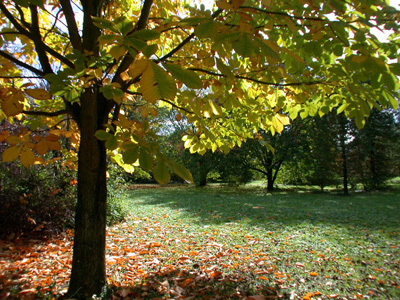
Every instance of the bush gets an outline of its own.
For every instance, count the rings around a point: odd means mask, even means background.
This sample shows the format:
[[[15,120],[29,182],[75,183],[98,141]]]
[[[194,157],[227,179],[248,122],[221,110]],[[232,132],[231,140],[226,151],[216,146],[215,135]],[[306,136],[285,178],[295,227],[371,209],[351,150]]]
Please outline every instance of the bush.
[[[107,187],[108,191],[107,208],[107,224],[109,225],[123,221],[128,212],[127,207],[123,204],[126,197],[127,185],[125,178],[125,173],[118,165],[110,163],[108,169],[108,174]]]
[[[60,163],[48,165],[36,165],[26,168],[15,162],[10,163],[0,163],[0,237],[10,237],[42,232],[57,232],[74,226],[74,221],[76,201],[76,171],[63,167]],[[114,165],[110,165],[109,170],[107,216],[107,224],[109,225],[123,220],[127,213],[124,203],[126,183],[120,170]]]
[[[0,163],[0,236],[18,235],[46,230],[56,231],[73,225],[75,202],[75,172],[59,164],[47,165],[36,165],[26,168],[17,163]]]

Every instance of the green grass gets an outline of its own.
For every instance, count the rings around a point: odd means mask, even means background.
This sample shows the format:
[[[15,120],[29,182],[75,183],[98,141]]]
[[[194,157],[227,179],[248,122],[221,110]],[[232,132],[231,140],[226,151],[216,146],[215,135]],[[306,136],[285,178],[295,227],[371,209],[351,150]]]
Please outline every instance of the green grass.
[[[348,197],[332,194],[324,194],[306,191],[296,192],[282,190],[271,194],[254,185],[244,188],[166,188],[133,190],[126,201],[131,215],[126,222],[110,228],[109,233],[108,259],[110,263],[110,282],[122,286],[118,292],[132,297],[157,298],[162,299],[194,297],[190,299],[243,299],[247,296],[260,295],[271,298],[316,299],[320,298],[359,299],[364,297],[380,299],[400,299],[400,198],[398,190],[376,193],[361,193]],[[122,257],[118,255],[122,251],[126,254]]]

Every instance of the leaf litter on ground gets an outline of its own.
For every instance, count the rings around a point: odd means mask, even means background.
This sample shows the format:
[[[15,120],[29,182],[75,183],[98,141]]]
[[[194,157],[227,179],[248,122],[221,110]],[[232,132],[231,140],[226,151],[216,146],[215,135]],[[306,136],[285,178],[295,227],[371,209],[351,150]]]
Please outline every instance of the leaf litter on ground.
[[[212,189],[172,189],[135,190],[127,202],[131,212],[126,221],[108,228],[107,239],[107,278],[114,299],[339,299],[400,299],[400,251],[399,247],[400,227],[399,213],[400,205],[398,194],[378,195],[363,195],[348,197],[325,194],[300,194],[284,193],[268,194],[246,190]],[[3,291],[1,297],[32,299],[38,296],[45,298],[57,297],[66,292],[72,255],[72,232],[69,231],[45,241],[37,240],[2,241],[0,245],[0,286]]]

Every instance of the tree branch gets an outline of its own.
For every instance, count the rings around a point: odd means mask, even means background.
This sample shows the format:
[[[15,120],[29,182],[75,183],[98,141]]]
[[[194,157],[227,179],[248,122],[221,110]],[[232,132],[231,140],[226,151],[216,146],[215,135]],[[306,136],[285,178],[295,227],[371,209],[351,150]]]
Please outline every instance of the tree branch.
[[[153,0],[145,0],[145,1],[142,8],[140,17],[136,25],[135,31],[144,29],[146,27],[149,17]]]
[[[37,111],[30,111],[24,110],[21,112],[27,115],[38,116],[43,116],[52,117],[67,114],[67,110],[62,110],[53,112]]]
[[[240,79],[246,80],[265,85],[275,86],[278,87],[293,86],[310,85],[323,84],[327,84],[327,82],[319,81],[300,82],[286,83],[267,82],[249,77],[238,75],[234,75],[235,78]],[[217,73],[212,71],[199,68],[188,68],[188,70],[190,70],[202,72],[210,75],[222,77],[226,77],[228,76],[221,73]]]
[[[315,17],[307,17],[301,16],[291,15],[285,12],[279,12],[269,11],[265,9],[255,7],[251,6],[240,6],[240,8],[250,9],[260,12],[268,14],[286,16],[295,19],[302,20],[306,20],[321,21],[325,22],[329,21],[328,19],[324,19]]]
[[[266,171],[263,170],[256,167],[253,167],[249,166],[249,169],[260,172],[261,173],[265,175],[268,175]]]
[[[194,114],[195,113],[191,111],[174,103],[172,101],[165,99],[161,99],[159,100],[167,103],[174,107],[184,111],[190,114]]]
[[[32,35],[32,40],[34,41],[35,47],[37,51],[38,57],[44,73],[48,74],[53,73],[53,71],[46,53],[43,48],[39,40],[41,41],[41,37],[39,27],[39,21],[37,8],[36,6],[30,5],[31,19],[32,27],[31,31]]]
[[[129,53],[127,53],[118,67],[113,78],[113,82],[115,82],[120,83],[124,90],[128,89],[131,84],[132,83],[129,83],[123,84],[123,80],[120,78],[121,73],[125,72],[133,62],[134,61],[134,57]],[[150,13],[153,0],[145,0],[141,12],[141,14],[135,28],[130,34],[136,31],[144,29],[146,27]]]
[[[60,4],[61,4],[65,19],[66,19],[68,29],[71,43],[74,48],[80,51],[82,50],[82,42],[76,22],[74,15],[74,13],[69,0],[59,0]]]
[[[194,32],[191,34],[178,45],[168,53],[159,59],[158,58],[158,62],[163,61],[169,58],[177,52],[187,44],[190,40],[194,38],[195,35]],[[214,19],[220,14],[221,14],[223,10],[222,9],[218,9],[212,14],[211,18]]]
[[[5,79],[43,79],[43,77],[41,76],[0,76],[0,78]]]
[[[46,74],[44,72],[29,65],[20,61],[11,55],[1,50],[0,51],[0,56],[4,56],[3,57],[19,66],[28,70],[42,77]]]

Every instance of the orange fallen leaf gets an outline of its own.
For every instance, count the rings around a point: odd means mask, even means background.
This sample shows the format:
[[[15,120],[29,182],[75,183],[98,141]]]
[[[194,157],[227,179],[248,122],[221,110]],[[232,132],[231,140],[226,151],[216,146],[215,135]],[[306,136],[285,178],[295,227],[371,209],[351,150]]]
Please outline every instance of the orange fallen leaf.
[[[305,300],[310,300],[312,296],[313,298],[314,294],[310,292],[309,292],[304,296],[301,298]]]
[[[223,272],[218,271],[214,271],[209,274],[210,278],[214,278],[216,279],[220,277],[221,277],[222,273]]]
[[[265,296],[259,295],[253,295],[255,296],[250,296],[246,299],[249,300],[264,300],[266,299]]]
[[[317,272],[316,272],[310,272],[309,275],[314,277],[319,275],[318,274]]]

